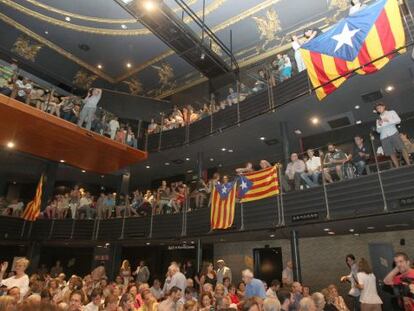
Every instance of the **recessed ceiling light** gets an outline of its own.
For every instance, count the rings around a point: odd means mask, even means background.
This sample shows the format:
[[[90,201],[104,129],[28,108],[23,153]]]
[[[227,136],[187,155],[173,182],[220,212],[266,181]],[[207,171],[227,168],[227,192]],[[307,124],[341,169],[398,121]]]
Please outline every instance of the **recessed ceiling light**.
[[[222,164],[218,164],[218,167],[222,167]]]
[[[134,0],[121,0],[123,3],[128,4]]]
[[[47,35],[48,35],[48,31],[43,32]]]
[[[82,173],[86,173],[86,170],[82,170]]]
[[[301,135],[302,133],[303,132],[299,129],[295,129],[297,130],[294,130],[294,133],[298,135]]]
[[[210,158],[210,161],[213,162],[214,160],[214,158]]]
[[[187,170],[187,173],[192,173],[194,171],[192,170]]]
[[[10,149],[15,147],[15,143],[11,141],[10,141],[6,144],[7,148],[11,148]]]
[[[103,178],[106,176],[102,175],[99,177]]]
[[[72,19],[68,16],[66,16],[65,19],[66,21],[70,22],[71,20]]]
[[[122,24],[121,27],[123,29],[127,29],[127,26],[124,24]]]
[[[361,234],[357,233],[354,233],[354,236],[359,236]]]
[[[355,107],[354,108],[358,110],[359,108],[360,110],[360,106],[359,105],[355,105]]]
[[[150,242],[146,242],[146,245],[150,245],[151,243]]]
[[[151,11],[155,9],[155,5],[153,1],[147,0],[149,1],[145,1],[143,5],[144,7],[147,11]]]
[[[270,234],[269,236],[270,238],[274,238],[276,236],[274,234]]]
[[[260,137],[260,140],[264,141],[266,138],[264,137]]]
[[[224,151],[228,150],[227,149],[223,147],[221,150]]]
[[[131,68],[132,67],[131,63],[127,63],[126,66],[127,68]]]
[[[351,233],[355,231],[355,230],[351,228],[350,230],[349,228],[349,232],[351,232]]]
[[[233,150],[231,149],[228,150],[229,153],[233,153]]]
[[[319,118],[315,117],[312,117],[311,119],[311,123],[315,125],[319,124],[320,120],[319,122]]]
[[[328,234],[331,235],[335,235],[335,232],[331,231],[329,231]]]
[[[356,123],[357,124],[362,124],[362,121],[361,120],[357,120]]]
[[[63,160],[60,160],[61,163],[65,163],[65,160],[61,159]]]
[[[150,165],[147,165],[146,168],[149,169],[150,167]]]
[[[185,158],[186,161],[190,161],[190,158],[188,157]]]
[[[102,69],[103,68],[101,64],[99,64],[97,65],[98,69]]]
[[[376,228],[373,226],[368,226],[367,228],[368,230],[372,230]]]
[[[331,231],[329,230],[331,229],[327,228],[322,229],[326,232]]]
[[[16,184],[18,183],[15,181],[13,181],[14,186]]]
[[[387,92],[391,92],[396,88],[392,85],[388,85],[388,87],[387,85],[385,89],[386,91]]]
[[[195,244],[195,242],[193,241],[189,242],[192,244]]]
[[[165,165],[168,166],[171,164],[169,162],[165,162]]]

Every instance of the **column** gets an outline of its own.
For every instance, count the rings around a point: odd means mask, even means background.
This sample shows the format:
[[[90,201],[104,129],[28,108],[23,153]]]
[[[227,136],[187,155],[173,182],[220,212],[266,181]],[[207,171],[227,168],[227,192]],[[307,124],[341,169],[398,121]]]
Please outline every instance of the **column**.
[[[129,194],[130,175],[130,171],[128,170],[124,172],[121,177],[120,184],[119,184],[117,189],[117,193],[125,195]]]
[[[282,144],[283,155],[284,159],[284,164],[286,168],[287,163],[289,163],[290,159],[290,153],[291,153],[290,149],[290,145],[288,137],[288,124],[286,121],[282,121],[281,123],[280,121],[280,128],[282,140],[281,142]]]
[[[200,271],[202,262],[202,244],[200,239],[197,240],[196,258],[197,259],[196,266],[196,271]]]
[[[203,174],[203,152],[198,152],[197,155],[197,175],[198,179],[201,179]]]
[[[43,173],[45,178],[44,180],[42,196],[41,203],[41,208],[42,212],[47,206],[47,203],[49,200],[53,195],[55,188],[56,177],[59,164],[56,162],[49,161],[47,164],[45,169]]]
[[[293,267],[293,271],[294,281],[302,282],[301,269],[300,261],[299,246],[299,242],[298,233],[296,230],[292,230],[291,233],[291,251]]]

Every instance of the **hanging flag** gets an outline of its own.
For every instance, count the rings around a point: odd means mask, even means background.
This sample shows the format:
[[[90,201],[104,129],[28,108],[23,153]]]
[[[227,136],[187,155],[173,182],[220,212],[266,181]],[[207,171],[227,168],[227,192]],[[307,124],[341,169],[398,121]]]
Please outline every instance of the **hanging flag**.
[[[217,183],[212,191],[211,212],[210,218],[211,220],[211,229],[226,229],[231,227],[233,223],[234,219],[236,198],[237,186],[236,182],[234,181],[223,184]]]
[[[262,170],[244,174],[240,176],[238,186],[238,197],[240,200],[240,202],[248,202],[258,200],[277,195],[279,194],[279,188],[278,171],[277,166],[273,166]]]
[[[404,30],[397,0],[379,0],[373,4],[343,19],[326,32],[316,37],[301,47],[301,53],[306,66],[309,77],[319,100],[336,90],[343,83],[349,78],[351,72],[357,69],[356,73],[365,74],[376,72],[386,65],[393,56],[393,54],[383,57],[399,48],[404,47],[406,43]],[[402,48],[399,53],[406,52]]]
[[[37,186],[37,187],[34,199],[28,203],[25,209],[22,217],[27,221],[35,221],[38,217],[40,213],[43,184],[44,176],[42,175]]]

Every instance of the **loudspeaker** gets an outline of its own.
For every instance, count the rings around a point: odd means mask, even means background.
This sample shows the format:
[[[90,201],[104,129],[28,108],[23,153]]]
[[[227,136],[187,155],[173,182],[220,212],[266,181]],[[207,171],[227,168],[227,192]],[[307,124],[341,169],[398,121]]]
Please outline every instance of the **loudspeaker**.
[[[268,284],[270,284],[272,280],[277,279],[281,282],[283,268],[282,253],[281,248],[270,248],[267,244],[265,248],[259,248],[253,249],[254,267],[254,273],[255,277],[264,281]]]

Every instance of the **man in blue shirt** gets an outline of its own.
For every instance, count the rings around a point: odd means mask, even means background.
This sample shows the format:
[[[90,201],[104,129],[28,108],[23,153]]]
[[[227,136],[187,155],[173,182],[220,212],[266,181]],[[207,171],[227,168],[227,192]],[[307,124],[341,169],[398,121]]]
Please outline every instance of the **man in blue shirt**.
[[[246,299],[252,297],[259,297],[263,299],[267,298],[266,297],[266,294],[263,282],[261,280],[254,278],[254,276],[251,270],[250,269],[246,269],[242,271],[242,279],[246,285],[245,293],[245,297]]]

